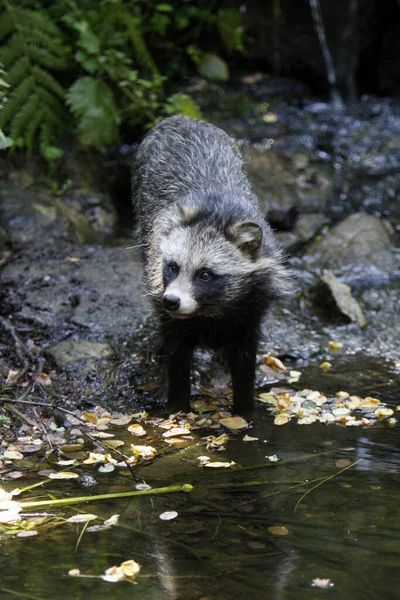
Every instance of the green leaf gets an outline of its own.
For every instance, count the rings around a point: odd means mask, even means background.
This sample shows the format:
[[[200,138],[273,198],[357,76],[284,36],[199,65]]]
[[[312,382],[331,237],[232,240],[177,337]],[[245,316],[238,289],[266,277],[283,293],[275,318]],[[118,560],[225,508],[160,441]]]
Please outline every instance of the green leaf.
[[[189,95],[181,93],[177,93],[169,97],[166,104],[165,109],[166,114],[172,115],[181,114],[189,116],[196,119],[202,119],[203,117],[200,109],[196,103]]]
[[[13,140],[9,137],[7,137],[0,129],[0,150],[3,150],[8,148],[12,146],[13,144]]]
[[[95,55],[100,53],[101,45],[100,39],[93,32],[89,30],[81,33],[80,38],[78,43],[80,47],[87,51],[88,54]]]
[[[99,149],[106,145],[115,141],[117,137],[119,120],[112,92],[108,85],[102,81],[89,77],[85,77],[76,81],[67,92],[67,101],[78,120],[78,132],[81,143],[87,146],[93,146]]]
[[[197,68],[200,75],[205,78],[212,80],[225,81],[229,79],[229,70],[227,65],[225,61],[218,56],[214,54],[208,53],[202,53],[200,58],[197,62]]]

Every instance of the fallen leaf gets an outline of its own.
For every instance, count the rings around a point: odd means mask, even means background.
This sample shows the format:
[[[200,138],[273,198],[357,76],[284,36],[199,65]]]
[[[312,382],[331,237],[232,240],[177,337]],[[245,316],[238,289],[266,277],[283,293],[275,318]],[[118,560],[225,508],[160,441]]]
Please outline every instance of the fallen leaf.
[[[53,479],[59,479],[57,480],[66,479],[79,478],[79,476],[77,473],[64,471],[65,472],[56,472],[50,473],[48,474],[48,478]]]
[[[312,581],[311,585],[314,587],[318,587],[324,589],[326,589],[334,586],[334,583],[329,579],[316,578]]]
[[[328,343],[328,348],[331,350],[335,350],[343,348],[343,343],[340,342],[330,341]]]
[[[277,425],[282,425],[287,423],[291,420],[290,419],[287,415],[282,414],[277,416],[274,419],[274,424]]]
[[[141,437],[146,435],[146,432],[142,426],[143,425],[137,424],[131,424],[127,429],[132,435],[136,436]]]
[[[42,372],[38,374],[35,381],[38,383],[39,383],[44,386],[50,386],[52,383],[51,378],[46,374]]]
[[[284,536],[289,535],[289,531],[286,527],[282,526],[271,526],[266,530],[273,535],[278,536]]]
[[[125,426],[129,424],[133,418],[132,415],[123,415],[112,419],[110,422],[112,425],[119,426]]]
[[[99,517],[97,516],[98,515],[86,513],[88,514],[78,514],[74,515],[67,519],[66,518],[66,522],[71,523],[82,523],[89,522],[89,521],[97,519]]]
[[[19,460],[24,458],[24,456],[22,453],[15,450],[5,450],[4,454],[4,458],[6,459],[13,460]]]
[[[151,446],[141,445],[131,445],[131,448],[134,454],[134,456],[143,458],[144,459],[153,459],[156,453],[156,449],[155,448]]]
[[[208,462],[205,464],[204,465],[205,467],[218,468],[227,468],[237,464],[233,461],[229,462]]]
[[[239,416],[235,416],[233,417],[229,417],[220,419],[221,424],[229,429],[234,430],[243,429],[248,427],[248,422],[243,418]]]
[[[325,372],[332,368],[332,364],[330,362],[326,361],[324,361],[324,362],[320,364],[320,368]]]
[[[336,461],[335,464],[338,468],[342,468],[346,467],[350,465],[352,461],[349,459],[340,459]]]
[[[175,437],[183,435],[187,435],[190,431],[190,428],[182,427],[174,427],[167,431],[162,434],[162,437],[168,438],[169,437]]]
[[[103,522],[106,525],[112,526],[117,524],[119,519],[120,514],[117,514],[113,515]]]
[[[383,420],[393,415],[394,413],[394,411],[392,409],[388,408],[379,408],[374,411],[375,416],[379,419],[377,420]]]
[[[359,403],[359,408],[365,409],[370,408],[374,408],[378,407],[381,403],[382,402],[378,399],[371,397],[367,397]]]
[[[278,358],[271,356],[270,355],[267,359],[266,364],[274,370],[280,372],[286,372],[287,370],[284,364]]]
[[[38,531],[32,529],[30,530],[22,531],[16,534],[16,537],[21,538],[32,537],[38,535]]]
[[[159,516],[159,519],[164,520],[170,520],[174,519],[178,516],[178,512],[174,511],[167,511],[163,513],[162,512]]]
[[[258,441],[259,439],[260,438],[254,437],[250,437],[252,436],[245,435],[243,438],[243,442],[249,442]]]
[[[276,454],[274,455],[266,456],[267,459],[271,462],[278,462],[279,460],[279,459]]]

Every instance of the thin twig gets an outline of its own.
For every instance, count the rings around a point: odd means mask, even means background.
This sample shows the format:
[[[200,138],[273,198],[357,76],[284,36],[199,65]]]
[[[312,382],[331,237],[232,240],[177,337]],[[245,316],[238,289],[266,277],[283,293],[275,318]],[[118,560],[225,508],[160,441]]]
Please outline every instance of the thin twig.
[[[132,497],[150,495],[159,495],[180,492],[191,492],[193,488],[190,484],[186,484],[182,485],[179,485],[147,490],[124,492],[112,494],[105,494],[90,496],[39,501],[27,501],[19,502],[22,510],[39,507],[50,506],[65,506],[100,500],[117,499],[127,497]]]
[[[299,499],[296,503],[294,510],[294,512],[296,512],[299,505],[304,498],[306,496],[318,487],[325,483],[326,482],[336,477],[345,471],[353,467],[365,459],[362,458],[358,460],[330,476],[327,477],[305,492]]]

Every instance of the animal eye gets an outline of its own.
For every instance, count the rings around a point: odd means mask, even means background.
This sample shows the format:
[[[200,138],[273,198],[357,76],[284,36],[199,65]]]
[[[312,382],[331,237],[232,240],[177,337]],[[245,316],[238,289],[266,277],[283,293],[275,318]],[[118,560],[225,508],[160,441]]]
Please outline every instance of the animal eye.
[[[212,277],[212,273],[208,270],[203,270],[199,272],[198,277],[200,280],[205,281],[209,281]]]
[[[173,262],[171,264],[170,262],[168,266],[170,271],[170,272],[174,274],[178,273],[179,269],[179,267],[177,263]]]

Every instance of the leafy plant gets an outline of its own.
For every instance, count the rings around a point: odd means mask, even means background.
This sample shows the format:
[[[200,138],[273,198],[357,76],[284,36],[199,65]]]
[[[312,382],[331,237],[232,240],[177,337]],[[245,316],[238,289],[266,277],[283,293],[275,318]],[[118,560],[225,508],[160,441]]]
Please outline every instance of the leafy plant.
[[[57,138],[64,128],[67,121],[67,113],[64,102],[64,90],[52,73],[68,67],[68,52],[63,44],[61,31],[45,13],[13,5],[7,0],[3,0],[6,10],[0,21],[0,40],[2,44],[0,51],[0,62],[5,66],[8,89],[0,114],[0,129],[7,128],[15,146],[26,148],[29,152],[33,149],[36,139],[39,138],[40,151],[49,162],[62,156],[62,151],[56,144]]]
[[[239,12],[235,9],[211,10],[208,0],[176,0],[172,3],[153,0],[43,0],[0,0],[5,9],[0,16],[0,60],[5,70],[0,72],[0,149],[11,146],[26,149],[29,153],[38,147],[43,157],[50,163],[63,155],[59,141],[66,130],[72,130],[79,144],[100,149],[118,140],[120,125],[149,127],[161,116],[182,113],[198,118],[202,113],[188,94],[173,94],[176,79],[189,74],[195,63],[203,77],[226,79],[229,75],[227,65],[221,58],[207,51],[207,40],[210,33],[220,39],[228,53],[242,48],[242,31]]]

